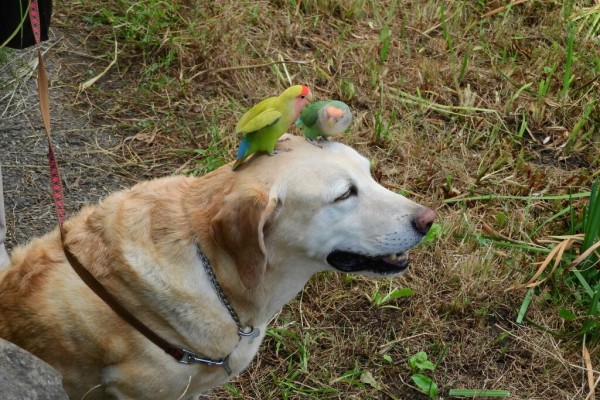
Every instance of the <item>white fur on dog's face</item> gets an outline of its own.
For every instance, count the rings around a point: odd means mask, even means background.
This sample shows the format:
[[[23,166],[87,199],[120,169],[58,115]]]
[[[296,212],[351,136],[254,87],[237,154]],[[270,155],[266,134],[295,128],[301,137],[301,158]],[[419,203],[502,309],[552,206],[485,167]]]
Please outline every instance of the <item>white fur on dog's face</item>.
[[[405,254],[407,250],[419,243],[423,236],[415,228],[413,222],[417,213],[423,207],[381,186],[371,177],[369,161],[350,147],[334,142],[320,142],[317,151],[331,153],[325,157],[312,157],[309,163],[287,171],[282,181],[284,185],[278,191],[283,207],[276,223],[276,237],[293,237],[292,246],[306,257],[321,262],[323,269],[334,269],[374,276],[392,276],[403,272],[408,265]],[[339,268],[340,256],[347,268]],[[381,262],[384,257],[389,263]]]

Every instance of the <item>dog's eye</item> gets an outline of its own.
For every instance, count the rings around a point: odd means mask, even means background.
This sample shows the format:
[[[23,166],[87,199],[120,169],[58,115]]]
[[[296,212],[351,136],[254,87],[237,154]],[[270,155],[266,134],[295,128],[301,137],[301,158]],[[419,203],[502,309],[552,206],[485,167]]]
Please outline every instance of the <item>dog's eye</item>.
[[[345,193],[334,200],[334,202],[342,201],[347,199],[351,197],[352,196],[356,196],[357,194],[357,189],[355,185],[351,185]]]

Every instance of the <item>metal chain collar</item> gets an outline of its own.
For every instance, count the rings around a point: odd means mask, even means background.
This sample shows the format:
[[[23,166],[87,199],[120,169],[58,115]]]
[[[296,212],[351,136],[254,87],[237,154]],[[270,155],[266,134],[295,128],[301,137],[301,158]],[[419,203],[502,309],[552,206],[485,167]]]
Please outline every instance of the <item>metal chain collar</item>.
[[[232,318],[236,323],[238,327],[238,333],[240,337],[251,337],[250,344],[252,340],[260,334],[260,329],[250,326],[248,331],[243,327],[237,314],[227,299],[221,285],[218,281],[210,263],[208,259],[201,250],[199,244],[196,243],[197,252],[203,264],[208,277],[221,303],[227,310]]]

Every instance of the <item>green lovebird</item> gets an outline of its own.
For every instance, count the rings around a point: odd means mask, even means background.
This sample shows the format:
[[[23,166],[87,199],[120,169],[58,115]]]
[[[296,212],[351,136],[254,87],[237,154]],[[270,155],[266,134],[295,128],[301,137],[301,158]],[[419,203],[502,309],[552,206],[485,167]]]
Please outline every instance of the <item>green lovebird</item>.
[[[303,109],[296,123],[303,131],[306,138],[313,140],[320,136],[325,139],[330,136],[342,134],[348,128],[352,120],[352,114],[348,105],[340,101],[327,100],[316,102]]]
[[[242,116],[236,126],[236,133],[244,135],[238,148],[237,159],[231,169],[235,170],[249,155],[260,151],[272,154],[278,140],[289,128],[297,118],[301,111],[307,104],[312,95],[310,89],[303,85],[296,85],[287,89],[279,96],[266,99],[255,105]]]

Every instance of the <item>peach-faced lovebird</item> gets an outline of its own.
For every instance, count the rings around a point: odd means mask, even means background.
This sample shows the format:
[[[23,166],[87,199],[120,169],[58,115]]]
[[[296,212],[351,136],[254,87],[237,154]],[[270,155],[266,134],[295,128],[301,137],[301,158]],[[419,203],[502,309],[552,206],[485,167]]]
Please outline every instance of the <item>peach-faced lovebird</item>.
[[[320,136],[325,140],[329,136],[341,134],[348,128],[352,120],[352,114],[350,108],[344,103],[340,101],[327,100],[316,102],[303,109],[295,124],[301,127],[305,136],[310,140],[314,140]]]
[[[237,159],[232,167],[233,171],[250,155],[259,151],[273,153],[277,141],[289,128],[297,118],[301,111],[307,104],[312,95],[310,89],[303,85],[296,85],[287,89],[279,96],[266,99],[255,105],[243,115],[236,126],[236,133],[244,135],[238,150]]]

